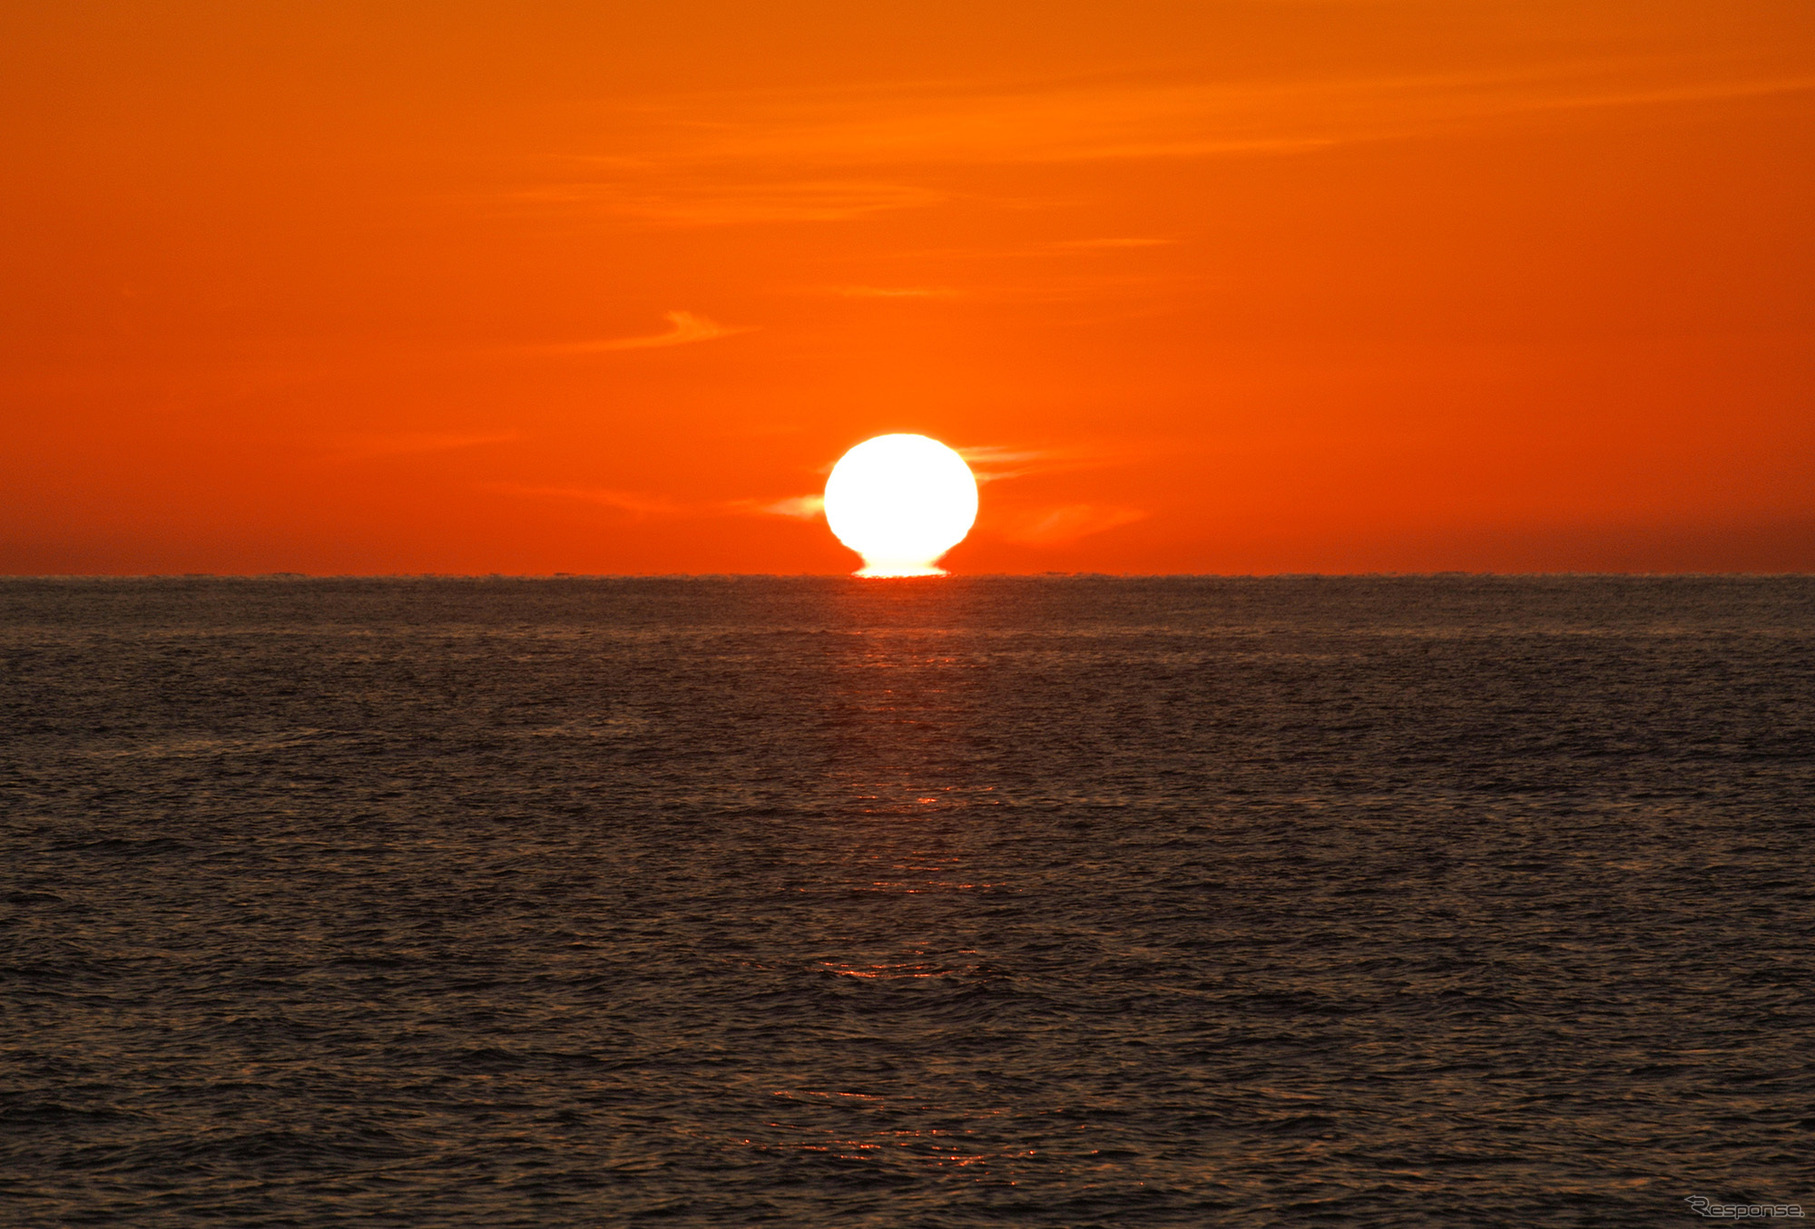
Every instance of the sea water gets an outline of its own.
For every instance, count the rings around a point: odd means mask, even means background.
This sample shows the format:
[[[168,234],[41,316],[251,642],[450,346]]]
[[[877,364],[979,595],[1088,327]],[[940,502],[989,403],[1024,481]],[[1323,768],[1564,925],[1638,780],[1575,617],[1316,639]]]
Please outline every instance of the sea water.
[[[1800,578],[1075,578],[864,581],[807,578],[0,581],[0,1220],[21,1224],[1112,1226],[1692,1223],[1690,1200],[1815,1207],[1815,583]]]

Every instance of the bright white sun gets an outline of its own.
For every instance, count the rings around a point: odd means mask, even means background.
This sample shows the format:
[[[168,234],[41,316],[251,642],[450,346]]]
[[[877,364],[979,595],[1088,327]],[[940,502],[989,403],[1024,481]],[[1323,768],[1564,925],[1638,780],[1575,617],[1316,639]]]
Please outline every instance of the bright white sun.
[[[943,575],[935,562],[966,536],[978,512],[978,492],[975,478],[961,455],[940,442],[917,434],[893,434],[873,438],[850,449],[833,468],[825,489],[825,510],[829,526],[840,541],[863,556],[865,566],[855,574],[866,577]]]

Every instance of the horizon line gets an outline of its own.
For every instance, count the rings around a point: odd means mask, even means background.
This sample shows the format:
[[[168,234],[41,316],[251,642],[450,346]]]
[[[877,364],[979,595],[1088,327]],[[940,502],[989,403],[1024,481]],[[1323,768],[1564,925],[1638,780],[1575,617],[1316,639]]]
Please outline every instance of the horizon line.
[[[659,580],[848,580],[865,582],[1076,579],[1122,580],[1425,579],[1458,578],[1505,579],[1765,579],[1815,578],[1815,570],[1764,571],[1554,570],[1515,571],[1441,569],[1435,570],[1188,572],[1129,572],[1069,571],[946,573],[938,576],[864,577],[852,572],[641,572],[637,573],[537,572],[364,572],[318,573],[294,571],[244,572],[52,573],[0,573],[0,582],[134,582],[196,580],[251,581],[543,581],[566,580],[600,581]]]

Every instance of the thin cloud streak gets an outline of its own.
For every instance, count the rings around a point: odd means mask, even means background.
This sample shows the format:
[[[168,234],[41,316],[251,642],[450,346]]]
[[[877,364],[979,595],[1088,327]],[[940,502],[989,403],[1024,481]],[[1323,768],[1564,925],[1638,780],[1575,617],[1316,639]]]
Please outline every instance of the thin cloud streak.
[[[949,287],[906,287],[845,286],[834,288],[832,292],[840,297],[855,298],[900,299],[952,298],[959,296],[960,291]]]
[[[779,182],[693,183],[693,174],[675,175],[683,167],[670,163],[643,167],[636,183],[619,180],[548,185],[514,194],[525,203],[565,205],[606,212],[662,226],[703,227],[775,223],[844,221],[886,211],[934,206],[948,201],[949,194],[913,185],[860,179],[813,178]]]
[[[822,494],[808,494],[766,503],[758,503],[754,501],[738,501],[728,507],[735,511],[752,514],[778,516],[794,519],[809,520],[824,514],[824,498]]]
[[[579,174],[515,194],[521,199],[601,209],[659,224],[700,226],[843,221],[878,212],[934,207],[952,200],[950,191],[917,182],[928,172],[965,166],[1290,155],[1367,141],[1404,139],[1550,112],[1711,102],[1810,91],[1815,76],[1734,78],[1711,64],[1609,61],[1544,70],[1337,80],[1063,85],[1018,88],[987,84],[693,95],[653,101],[644,108],[644,123],[621,138],[631,147],[566,158]],[[1108,237],[1063,244],[1075,248],[1153,246],[1168,240]]]
[[[980,485],[1038,474],[1044,475],[1113,466],[1135,459],[1125,449],[1077,446],[1060,449],[1036,449],[1002,446],[976,446],[955,449],[971,467]]]
[[[665,497],[610,488],[532,485],[509,483],[486,483],[480,489],[519,498],[595,505],[624,513],[635,519],[687,515],[687,508]]]
[[[544,485],[509,483],[487,483],[480,488],[491,492],[519,498],[593,505],[623,513],[634,519],[682,519],[739,516],[776,516],[793,519],[808,520],[823,514],[823,494],[808,494],[776,500],[746,499],[689,503],[654,494],[606,487]]]
[[[1127,238],[1101,238],[1058,241],[1050,245],[1055,248],[1069,250],[1114,249],[1141,248],[1173,245],[1179,243],[1177,239],[1161,238]]]
[[[339,460],[356,461],[455,451],[514,442],[520,438],[520,433],[512,431],[499,433],[468,434],[448,433],[403,433],[344,437],[336,442],[333,454]]]
[[[805,521],[824,516],[824,493],[813,492],[776,499],[750,498],[697,502],[686,502],[657,494],[606,487],[487,482],[480,489],[517,498],[584,504],[613,510],[633,519],[705,519],[725,517],[774,517]],[[971,467],[980,485],[1035,474],[1045,474],[1117,464],[1127,457],[1112,450],[1072,448],[1059,450],[996,446],[979,446],[956,449]],[[1147,515],[1136,510],[1073,505],[1012,515],[1008,529],[999,535],[1016,542],[1061,541],[1112,527]]]
[[[1044,462],[1051,460],[1055,454],[1043,451],[984,446],[956,449],[970,467],[979,485],[1023,476],[1038,471]]]
[[[1142,509],[1116,505],[1068,504],[1021,511],[1011,515],[1004,526],[996,530],[996,535],[1012,543],[1033,546],[1053,546],[1069,544],[1079,539],[1147,519],[1150,513]]]
[[[1545,71],[1434,75],[1344,80],[1112,85],[1013,90],[937,90],[867,91],[773,99],[739,97],[730,112],[745,116],[768,103],[770,115],[756,120],[716,120],[700,143],[670,152],[669,159],[698,164],[758,163],[856,167],[890,164],[1036,163],[1168,158],[1302,151],[1348,142],[1421,134],[1468,122],[1547,111],[1711,101],[1811,90],[1815,76],[1660,83],[1631,80],[1634,74],[1665,66],[1610,62]]]
[[[654,335],[545,345],[531,348],[538,353],[579,355],[665,347],[695,343],[753,331],[755,326],[727,326],[688,311],[671,311],[663,314],[671,326],[666,332]]]

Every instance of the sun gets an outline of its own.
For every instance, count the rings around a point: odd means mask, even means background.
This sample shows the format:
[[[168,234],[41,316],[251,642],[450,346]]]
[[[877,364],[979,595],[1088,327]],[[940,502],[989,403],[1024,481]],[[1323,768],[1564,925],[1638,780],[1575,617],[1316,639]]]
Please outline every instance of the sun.
[[[865,566],[855,574],[862,577],[886,577],[944,575],[936,560],[966,537],[979,509],[977,483],[967,464],[956,451],[933,439],[918,434],[892,434],[872,438],[850,449],[834,466],[824,491],[827,522],[840,541],[863,556]]]

